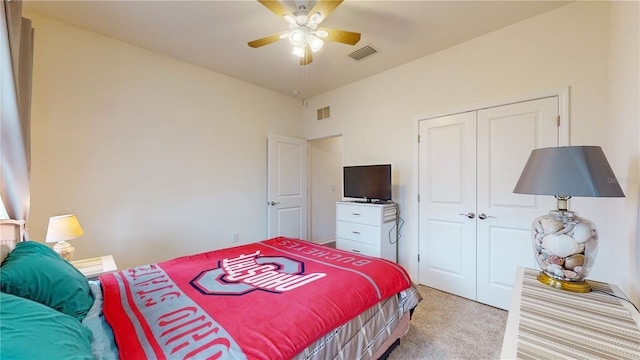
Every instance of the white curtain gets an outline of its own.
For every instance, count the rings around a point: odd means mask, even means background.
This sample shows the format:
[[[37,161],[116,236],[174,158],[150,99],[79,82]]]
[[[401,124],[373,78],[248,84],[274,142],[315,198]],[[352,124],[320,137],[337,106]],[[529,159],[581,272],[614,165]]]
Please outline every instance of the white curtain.
[[[11,1],[3,0],[3,4],[0,8],[1,21],[0,28],[0,165],[0,195],[8,216],[13,219],[22,220],[27,220],[29,212],[30,201],[29,182],[30,158],[30,119],[31,85],[33,54],[33,30],[30,19],[22,18],[22,2],[15,0]]]

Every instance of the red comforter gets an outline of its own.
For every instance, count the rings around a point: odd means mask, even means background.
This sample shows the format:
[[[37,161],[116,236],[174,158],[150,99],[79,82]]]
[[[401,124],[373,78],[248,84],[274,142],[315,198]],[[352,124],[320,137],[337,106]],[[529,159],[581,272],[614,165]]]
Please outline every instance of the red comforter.
[[[133,268],[100,277],[104,294],[104,315],[113,328],[121,359],[210,359],[287,359],[293,357],[318,338],[380,301],[409,287],[412,281],[403,268],[387,260],[363,256],[295,239],[281,237],[252,244],[189,256],[155,264]]]

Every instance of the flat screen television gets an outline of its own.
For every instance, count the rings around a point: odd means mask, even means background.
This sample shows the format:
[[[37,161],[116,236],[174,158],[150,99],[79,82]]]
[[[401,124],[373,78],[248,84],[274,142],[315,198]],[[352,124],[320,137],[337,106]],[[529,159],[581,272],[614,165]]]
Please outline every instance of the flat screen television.
[[[343,196],[346,198],[351,198],[364,199],[363,202],[385,202],[392,199],[391,192],[391,164],[382,164],[380,165],[346,166],[343,169]]]

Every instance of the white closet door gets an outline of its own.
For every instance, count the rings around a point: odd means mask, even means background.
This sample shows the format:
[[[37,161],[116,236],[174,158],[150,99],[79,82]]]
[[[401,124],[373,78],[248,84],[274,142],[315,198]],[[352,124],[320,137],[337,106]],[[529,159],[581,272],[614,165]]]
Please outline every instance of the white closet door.
[[[477,301],[507,310],[510,305],[513,284],[518,266],[537,268],[533,254],[531,240],[531,224],[535,218],[555,208],[555,199],[550,196],[539,196],[514,194],[513,189],[532,150],[536,148],[558,146],[558,97],[551,97],[542,99],[491,108],[478,111],[477,138],[477,280]]]
[[[419,283],[503,309],[509,308],[517,266],[536,267],[531,244],[531,224],[535,218],[555,208],[554,197],[513,194],[513,190],[531,151],[535,148],[557,146],[559,130],[557,123],[559,101],[557,96],[420,121],[419,170],[419,255]]]
[[[420,256],[419,275],[420,283],[432,287],[464,297],[475,300],[476,294],[476,225],[475,216],[476,196],[475,192],[476,176],[476,112],[468,112],[420,122],[420,161],[419,184],[420,188],[419,219]],[[463,214],[474,214],[472,219]]]

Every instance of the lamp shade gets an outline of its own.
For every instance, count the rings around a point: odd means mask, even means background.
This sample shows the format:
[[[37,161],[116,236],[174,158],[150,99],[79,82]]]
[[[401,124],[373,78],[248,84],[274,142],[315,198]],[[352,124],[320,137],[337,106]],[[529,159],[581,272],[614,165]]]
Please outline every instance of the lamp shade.
[[[624,194],[600,146],[565,146],[563,147],[553,147],[536,149],[532,151],[513,192],[515,193],[540,195],[592,197],[624,197]]]
[[[51,217],[49,219],[48,227],[45,242],[50,243],[73,239],[77,238],[83,235],[83,231],[76,216],[72,213],[67,215],[63,215]]]

